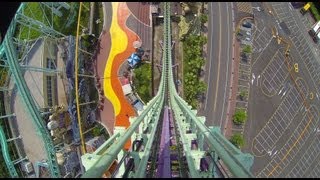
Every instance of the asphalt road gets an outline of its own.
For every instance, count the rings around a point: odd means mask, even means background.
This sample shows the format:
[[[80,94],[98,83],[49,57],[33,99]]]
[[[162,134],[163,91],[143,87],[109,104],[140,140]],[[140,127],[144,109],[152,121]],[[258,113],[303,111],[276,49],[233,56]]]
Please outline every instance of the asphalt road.
[[[232,54],[233,48],[232,47],[233,36],[232,7],[230,2],[211,2],[208,7],[209,11],[208,34],[208,45],[207,60],[205,72],[205,82],[207,83],[207,87],[206,98],[203,104],[203,113],[206,117],[206,126],[217,126],[224,127],[224,123],[226,116],[228,97],[228,92],[229,82],[231,70]]]

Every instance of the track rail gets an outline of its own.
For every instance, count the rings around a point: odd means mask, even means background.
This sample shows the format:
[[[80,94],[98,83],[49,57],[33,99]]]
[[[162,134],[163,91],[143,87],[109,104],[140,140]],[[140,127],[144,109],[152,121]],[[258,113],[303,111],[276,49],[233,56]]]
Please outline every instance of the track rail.
[[[14,166],[14,164],[11,159],[10,156],[9,150],[8,149],[7,140],[5,136],[5,134],[3,130],[3,128],[4,127],[0,126],[0,138],[2,154],[4,158],[6,164],[9,171],[10,176],[13,178],[17,178],[18,176],[17,172]]]
[[[25,105],[26,110],[30,113],[30,118],[33,122],[37,131],[42,139],[46,150],[48,159],[47,160],[51,174],[51,177],[60,177],[60,170],[56,158],[53,142],[41,116],[39,111],[29,91],[29,89],[24,78],[18,61],[16,48],[13,42],[13,35],[15,31],[18,22],[18,18],[23,14],[23,8],[26,4],[22,2],[17,12],[15,17],[12,21],[9,27],[3,42],[0,48],[0,53],[6,57],[6,62],[9,66],[11,72],[13,76],[19,92]],[[41,32],[48,29],[44,28],[38,30]],[[56,33],[56,30],[49,33],[52,34]]]
[[[149,102],[144,110],[137,118],[133,118],[131,126],[124,130],[118,138],[112,138],[105,143],[108,144],[114,143],[108,147],[102,155],[91,155],[87,154],[83,158],[87,165],[87,172],[81,177],[101,177],[103,173],[107,170],[116,159],[122,159],[119,154],[128,139],[143,139],[144,142],[147,138],[147,143],[144,143],[144,151],[140,152],[135,151],[129,152],[134,161],[135,172],[131,172],[130,177],[145,177],[146,173],[146,166],[149,159],[155,157],[149,157],[153,142],[158,143],[159,138],[154,137],[157,127],[160,126],[159,119],[159,113],[164,108],[164,104],[168,105],[172,110],[179,134],[182,144],[184,157],[186,158],[188,166],[188,171],[187,173],[189,177],[219,177],[214,172],[214,165],[218,161],[218,157],[221,159],[235,177],[254,177],[249,170],[253,163],[253,156],[249,154],[244,154],[224,137],[217,128],[209,128],[204,125],[205,117],[196,117],[197,111],[192,109],[177,93],[175,86],[172,69],[172,55],[170,9],[170,3],[164,2],[164,37],[163,41],[162,72],[161,80],[159,90],[156,96]],[[152,133],[142,133],[134,134],[135,129],[143,127],[143,121],[144,125],[149,123],[148,128],[142,129]],[[205,159],[208,153],[212,155],[215,162],[208,163]],[[191,149],[192,141],[195,140],[197,144],[196,149]],[[204,151],[204,143],[206,140],[209,151]],[[161,170],[161,161],[158,160],[158,170]],[[91,161],[88,159],[96,159]],[[166,129],[161,130],[166,132]],[[157,139],[157,142],[153,141]],[[203,170],[205,168],[208,170]]]

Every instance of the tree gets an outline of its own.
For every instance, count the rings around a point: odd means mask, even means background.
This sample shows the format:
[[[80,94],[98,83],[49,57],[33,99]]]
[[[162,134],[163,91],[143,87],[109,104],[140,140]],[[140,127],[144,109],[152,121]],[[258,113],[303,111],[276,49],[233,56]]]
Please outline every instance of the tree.
[[[201,93],[205,92],[207,87],[207,84],[203,81],[199,81],[198,86],[198,92]]]
[[[208,16],[205,14],[201,14],[200,16],[200,20],[202,24],[205,24],[208,20]]]
[[[244,124],[244,123],[247,119],[247,115],[246,111],[242,109],[238,109],[235,113],[233,117],[233,122],[238,125],[240,125]]]
[[[196,14],[198,11],[198,4],[199,6],[198,2],[185,2],[187,6],[189,9],[190,10],[185,13],[189,13],[190,11],[194,14]]]
[[[245,143],[244,140],[243,135],[239,133],[236,133],[232,135],[229,141],[237,147],[239,148],[243,147]]]
[[[143,64],[134,70],[135,75],[134,82],[134,86],[135,86],[137,90],[136,90],[139,95],[144,102],[149,102],[147,101],[151,100],[151,90],[150,86],[151,78],[151,65],[147,63],[146,63],[144,64]]]

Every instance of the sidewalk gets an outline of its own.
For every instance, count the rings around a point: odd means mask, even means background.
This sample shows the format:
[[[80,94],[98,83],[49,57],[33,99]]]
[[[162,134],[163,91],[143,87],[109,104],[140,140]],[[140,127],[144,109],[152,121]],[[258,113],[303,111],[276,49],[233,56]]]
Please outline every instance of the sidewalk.
[[[236,99],[238,87],[239,70],[240,56],[240,43],[236,40],[233,41],[235,42],[233,46],[234,48],[234,56],[232,60],[232,73],[230,79],[230,83],[228,105],[227,113],[226,124],[224,128],[224,134],[227,138],[231,137],[232,133],[233,122],[232,121],[232,117],[235,111],[236,105]]]

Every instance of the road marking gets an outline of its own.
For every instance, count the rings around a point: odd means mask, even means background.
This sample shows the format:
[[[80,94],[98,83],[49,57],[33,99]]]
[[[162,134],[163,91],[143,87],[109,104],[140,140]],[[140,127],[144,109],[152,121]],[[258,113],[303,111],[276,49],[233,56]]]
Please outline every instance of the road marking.
[[[219,16],[219,25],[220,23],[219,30],[219,46],[218,61],[218,70],[217,75],[216,88],[215,97],[214,108],[214,112],[215,112],[217,100],[218,89],[218,85],[220,73],[220,66],[221,50],[221,33],[222,29],[221,26],[221,16]],[[220,3],[218,3],[218,8],[220,13]]]
[[[226,95],[228,82],[228,73],[229,67],[230,55],[231,54],[227,53],[227,65],[226,76],[226,80],[224,94],[224,100],[226,99]],[[228,24],[227,28],[228,30],[226,31],[229,32],[230,31],[229,26],[230,21],[229,20],[229,12],[228,3],[227,6],[227,26]],[[224,114],[224,109],[226,101],[224,101],[223,104],[222,111],[220,119],[220,128],[222,125],[222,117]],[[227,47],[229,47],[230,45],[230,34],[228,33],[228,37],[227,41],[228,45]],[[234,18],[233,15],[233,9],[232,12],[232,18]],[[232,24],[232,26],[234,30],[234,26]],[[232,3],[231,1],[231,5],[232,7]],[[233,50],[233,46],[230,47],[232,47]]]
[[[253,72],[252,75],[252,81],[251,79],[252,86],[255,79],[255,76]]]
[[[310,99],[311,101],[314,97],[313,92],[310,92]]]
[[[279,96],[284,88],[284,85],[283,87],[279,92],[278,94]]]
[[[272,149],[267,152],[269,155],[269,156],[273,156],[274,153],[273,152],[275,148],[274,146]],[[277,151],[276,150],[276,152],[277,152]]]
[[[298,63],[295,63],[294,66],[295,72],[298,72]]]
[[[283,96],[282,94],[281,99],[284,97],[287,92],[288,91],[284,91]]]
[[[277,150],[273,153],[272,157],[275,156],[278,152],[278,150]]]
[[[257,78],[257,87],[258,85],[258,81],[261,76],[259,75]]]

